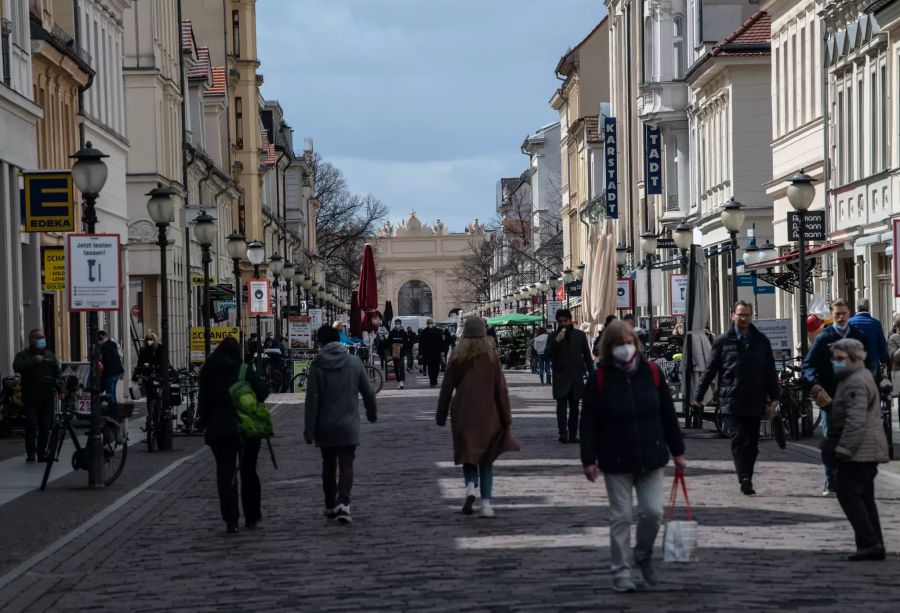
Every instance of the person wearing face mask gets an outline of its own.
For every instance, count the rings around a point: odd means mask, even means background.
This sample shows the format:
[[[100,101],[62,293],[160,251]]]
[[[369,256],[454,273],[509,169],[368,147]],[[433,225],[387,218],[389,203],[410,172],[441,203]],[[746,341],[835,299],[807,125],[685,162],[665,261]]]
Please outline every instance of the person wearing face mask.
[[[878,473],[877,464],[889,462],[888,444],[881,422],[880,394],[874,378],[865,365],[866,353],[861,342],[854,339],[841,339],[830,346],[832,367],[838,382],[833,400],[829,432],[821,447],[823,463],[836,469],[836,489],[838,501],[854,531],[857,552],[846,556],[849,561],[881,561],[886,558],[885,547],[874,494],[874,480]]]
[[[397,319],[387,338],[387,344],[390,349],[394,368],[395,375],[399,389],[403,389],[405,378],[404,349],[409,341],[408,333],[404,330],[401,319]]]
[[[677,470],[683,470],[686,465],[684,444],[669,388],[658,368],[641,356],[642,346],[633,328],[623,321],[612,321],[605,330],[598,348],[600,362],[596,375],[588,378],[581,423],[581,458],[586,478],[593,482],[603,473],[610,506],[610,553],[614,590],[621,592],[633,592],[636,588],[632,575],[632,562],[637,565],[647,586],[658,584],[659,578],[652,562],[653,547],[663,516],[664,468],[672,455]],[[638,509],[637,541],[633,550],[630,543],[633,492],[637,493]]]
[[[26,462],[45,461],[50,428],[54,409],[54,396],[56,388],[56,381],[61,374],[61,367],[55,355],[47,349],[47,342],[43,330],[35,329],[29,333],[29,345],[15,356],[12,369],[21,375],[21,395],[26,414],[25,442],[26,450]]]
[[[813,398],[819,406],[821,418],[820,425],[823,437],[828,438],[831,410],[830,399],[834,398],[837,388],[838,380],[833,368],[830,347],[836,342],[843,339],[855,339],[862,343],[864,350],[868,351],[868,340],[865,334],[849,322],[850,312],[848,304],[842,299],[836,299],[831,306],[833,324],[825,326],[813,342],[803,360],[803,378]],[[832,467],[824,466],[825,482],[822,496],[828,496],[836,494],[834,488],[836,476]]]
[[[553,373],[552,392],[557,404],[557,417],[560,443],[578,443],[577,435],[579,422],[579,404],[584,392],[584,378],[594,370],[594,363],[586,334],[574,326],[571,313],[568,309],[559,309],[556,314],[557,332],[549,336],[544,355],[551,360]]]
[[[731,433],[731,450],[740,488],[744,495],[752,495],[756,493],[752,482],[758,450],[760,424],[769,402],[780,398],[780,391],[771,344],[768,338],[752,324],[753,311],[750,303],[741,300],[735,303],[732,313],[732,328],[714,340],[709,365],[696,390],[692,404],[697,410],[702,410],[702,402],[707,390],[714,379],[718,379],[720,412],[726,417],[728,429]]]
[[[429,379],[430,387],[435,387],[437,384],[444,344],[442,332],[435,326],[433,319],[428,317],[425,330],[424,328],[419,336],[418,349],[419,361],[424,363]]]

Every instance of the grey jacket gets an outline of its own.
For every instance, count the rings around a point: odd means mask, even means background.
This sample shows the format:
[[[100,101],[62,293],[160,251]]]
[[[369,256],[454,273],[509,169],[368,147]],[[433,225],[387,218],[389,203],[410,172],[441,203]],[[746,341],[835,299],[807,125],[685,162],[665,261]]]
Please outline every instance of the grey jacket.
[[[837,373],[838,385],[834,399],[828,429],[841,433],[835,451],[836,458],[843,461],[862,462],[887,462],[889,458],[886,437],[882,427],[879,393],[872,374],[867,370],[863,362],[850,363],[841,371]]]
[[[304,438],[309,443],[315,442],[318,447],[355,446],[359,444],[359,426],[360,422],[358,396],[362,395],[368,420],[373,423],[377,420],[376,400],[361,361],[356,357],[349,354],[347,348],[335,341],[324,346],[310,366],[306,396]]]

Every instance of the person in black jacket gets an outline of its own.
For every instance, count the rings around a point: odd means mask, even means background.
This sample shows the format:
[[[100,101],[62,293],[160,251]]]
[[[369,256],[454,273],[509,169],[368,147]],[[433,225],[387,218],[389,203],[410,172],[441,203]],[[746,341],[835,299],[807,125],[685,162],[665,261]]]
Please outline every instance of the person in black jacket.
[[[34,462],[37,454],[37,460],[42,462],[46,460],[49,432],[53,417],[56,381],[61,374],[61,367],[55,355],[46,349],[47,343],[43,329],[34,329],[29,334],[29,345],[15,356],[12,369],[21,375],[21,394],[26,414],[25,436],[26,462]]]
[[[119,347],[117,342],[111,339],[105,331],[98,331],[98,338],[100,345],[101,358],[100,360],[103,367],[103,387],[104,393],[110,397],[110,404],[117,405],[117,395],[116,390],[119,378],[124,373],[124,369],[119,352]]]
[[[400,389],[404,388],[405,373],[404,358],[404,351],[409,341],[408,334],[403,328],[401,320],[397,319],[387,338],[387,343],[393,363],[395,375]]]
[[[413,355],[414,347],[418,341],[418,334],[414,332],[411,326],[408,326],[406,331],[407,335],[407,340],[404,347],[404,354],[406,361],[407,372],[413,373],[413,362],[414,364]]]
[[[803,377],[814,399],[822,393],[823,397],[816,403],[820,405],[820,425],[823,437],[827,439],[831,412],[830,399],[834,398],[837,389],[838,379],[832,366],[831,345],[840,339],[854,339],[861,342],[866,352],[869,352],[869,339],[865,333],[849,322],[851,312],[845,300],[837,299],[830,305],[833,323],[825,327],[815,339],[803,360]],[[825,466],[825,482],[823,496],[835,495],[836,472],[833,467]]]
[[[226,524],[228,533],[236,533],[239,518],[238,501],[237,468],[239,464],[241,483],[241,499],[247,528],[254,528],[261,519],[261,485],[256,470],[261,441],[245,439],[240,432],[237,411],[232,401],[228,388],[239,379],[242,359],[240,343],[232,337],[226,337],[213,352],[199,373],[198,407],[200,422],[205,431],[205,443],[210,446],[216,459],[217,481],[221,515]],[[269,393],[268,387],[253,369],[247,368],[246,379],[260,401],[265,400]]]
[[[595,369],[586,333],[574,327],[570,311],[562,308],[556,312],[557,333],[549,335],[544,355],[551,360],[553,373],[552,391],[557,403],[557,414],[559,437],[560,442],[578,443],[577,437],[579,421],[579,403],[584,393],[584,377]]]
[[[780,392],[771,345],[767,337],[752,324],[752,305],[745,301],[737,301],[732,310],[733,326],[728,332],[717,337],[713,343],[711,359],[696,391],[692,405],[702,410],[702,401],[713,379],[718,378],[719,402],[720,410],[726,417],[732,440],[731,445],[733,459],[741,490],[746,495],[755,494],[752,481],[758,450],[758,444],[761,420],[765,413],[768,402],[778,400]]]
[[[441,358],[444,346],[444,341],[442,333],[435,325],[433,319],[427,318],[426,327],[419,335],[418,354],[422,359],[426,368],[430,383],[430,387],[435,387],[437,384]]]
[[[592,482],[603,472],[610,505],[610,550],[614,590],[630,593],[636,589],[631,575],[632,555],[647,584],[654,585],[660,580],[652,563],[653,547],[663,516],[663,474],[671,453],[678,471],[686,466],[685,449],[672,398],[662,373],[641,356],[641,344],[633,328],[621,321],[612,321],[604,332],[599,348],[600,363],[596,375],[588,377],[581,423],[581,457],[585,475]],[[638,507],[637,543],[631,552],[632,490],[636,490]]]

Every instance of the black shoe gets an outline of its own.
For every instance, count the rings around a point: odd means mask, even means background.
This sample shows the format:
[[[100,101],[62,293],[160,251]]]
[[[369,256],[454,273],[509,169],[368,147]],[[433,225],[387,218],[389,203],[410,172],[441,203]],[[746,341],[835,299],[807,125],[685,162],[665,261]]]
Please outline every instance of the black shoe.
[[[847,561],[883,561],[886,557],[886,552],[884,546],[878,546],[861,550],[847,556]]]
[[[48,456],[45,454],[38,454],[37,460],[39,463],[43,463],[47,462]]]
[[[226,531],[227,534],[236,534],[238,533],[238,529],[236,524],[227,524]]]
[[[745,479],[741,481],[740,486],[741,490],[744,495],[755,495],[756,493],[753,487],[751,479]]]
[[[324,516],[329,520],[335,520],[337,517],[336,510],[333,508],[326,508],[324,512]]]
[[[245,528],[251,530],[255,529],[259,527],[259,520],[256,520],[252,521],[246,521],[245,524]]]
[[[567,443],[568,441],[568,437],[564,435],[560,435],[558,440],[559,440],[560,443]]]
[[[568,443],[579,443],[579,440],[577,436],[572,436],[568,438]]]
[[[34,456],[27,456],[26,459],[26,463],[33,463],[36,461]]]

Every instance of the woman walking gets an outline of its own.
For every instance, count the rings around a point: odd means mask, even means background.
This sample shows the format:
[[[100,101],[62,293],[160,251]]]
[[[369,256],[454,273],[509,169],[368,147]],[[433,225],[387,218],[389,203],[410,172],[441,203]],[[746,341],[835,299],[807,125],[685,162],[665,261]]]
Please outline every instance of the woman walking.
[[[261,486],[256,470],[261,441],[245,439],[240,432],[237,411],[232,402],[229,387],[239,379],[242,359],[240,343],[232,337],[226,337],[213,352],[199,373],[198,407],[200,420],[205,430],[205,442],[212,450],[216,460],[218,493],[222,518],[226,524],[227,534],[236,533],[239,517],[237,472],[239,467],[241,486],[241,497],[246,528],[254,528],[261,518]],[[245,377],[261,402],[269,395],[269,389],[253,369],[247,368]]]
[[[588,378],[581,424],[581,453],[585,476],[592,482],[603,472],[610,508],[610,550],[614,590],[621,592],[633,592],[637,588],[632,578],[632,562],[637,564],[647,585],[655,585],[660,581],[652,562],[653,545],[660,527],[663,513],[663,474],[671,453],[678,471],[686,466],[683,441],[669,389],[659,369],[641,356],[641,344],[633,328],[621,321],[612,321],[605,330],[599,346],[600,363],[596,375]],[[632,490],[637,492],[638,507],[637,540],[633,553],[631,548]]]
[[[866,353],[861,342],[854,339],[843,339],[831,344],[832,363],[838,382],[833,402],[827,438],[822,445],[823,463],[837,470],[836,492],[838,500],[854,531],[857,551],[847,557],[851,561],[884,560],[886,553],[874,493],[874,481],[878,471],[877,464],[887,462],[889,458],[886,437],[882,427],[879,393],[872,374],[865,367]]]
[[[470,317],[465,320],[463,336],[449,362],[439,396],[436,418],[438,426],[444,426],[449,413],[451,420],[455,465],[462,464],[466,488],[462,513],[472,515],[476,489],[480,487],[482,517],[495,517],[491,504],[493,473],[492,464],[503,452],[518,451],[519,447],[509,431],[512,419],[507,385],[492,340],[487,336],[484,321],[476,317]]]
[[[900,314],[894,316],[892,331],[887,341],[888,353],[888,366],[892,378],[893,396],[900,395]]]

